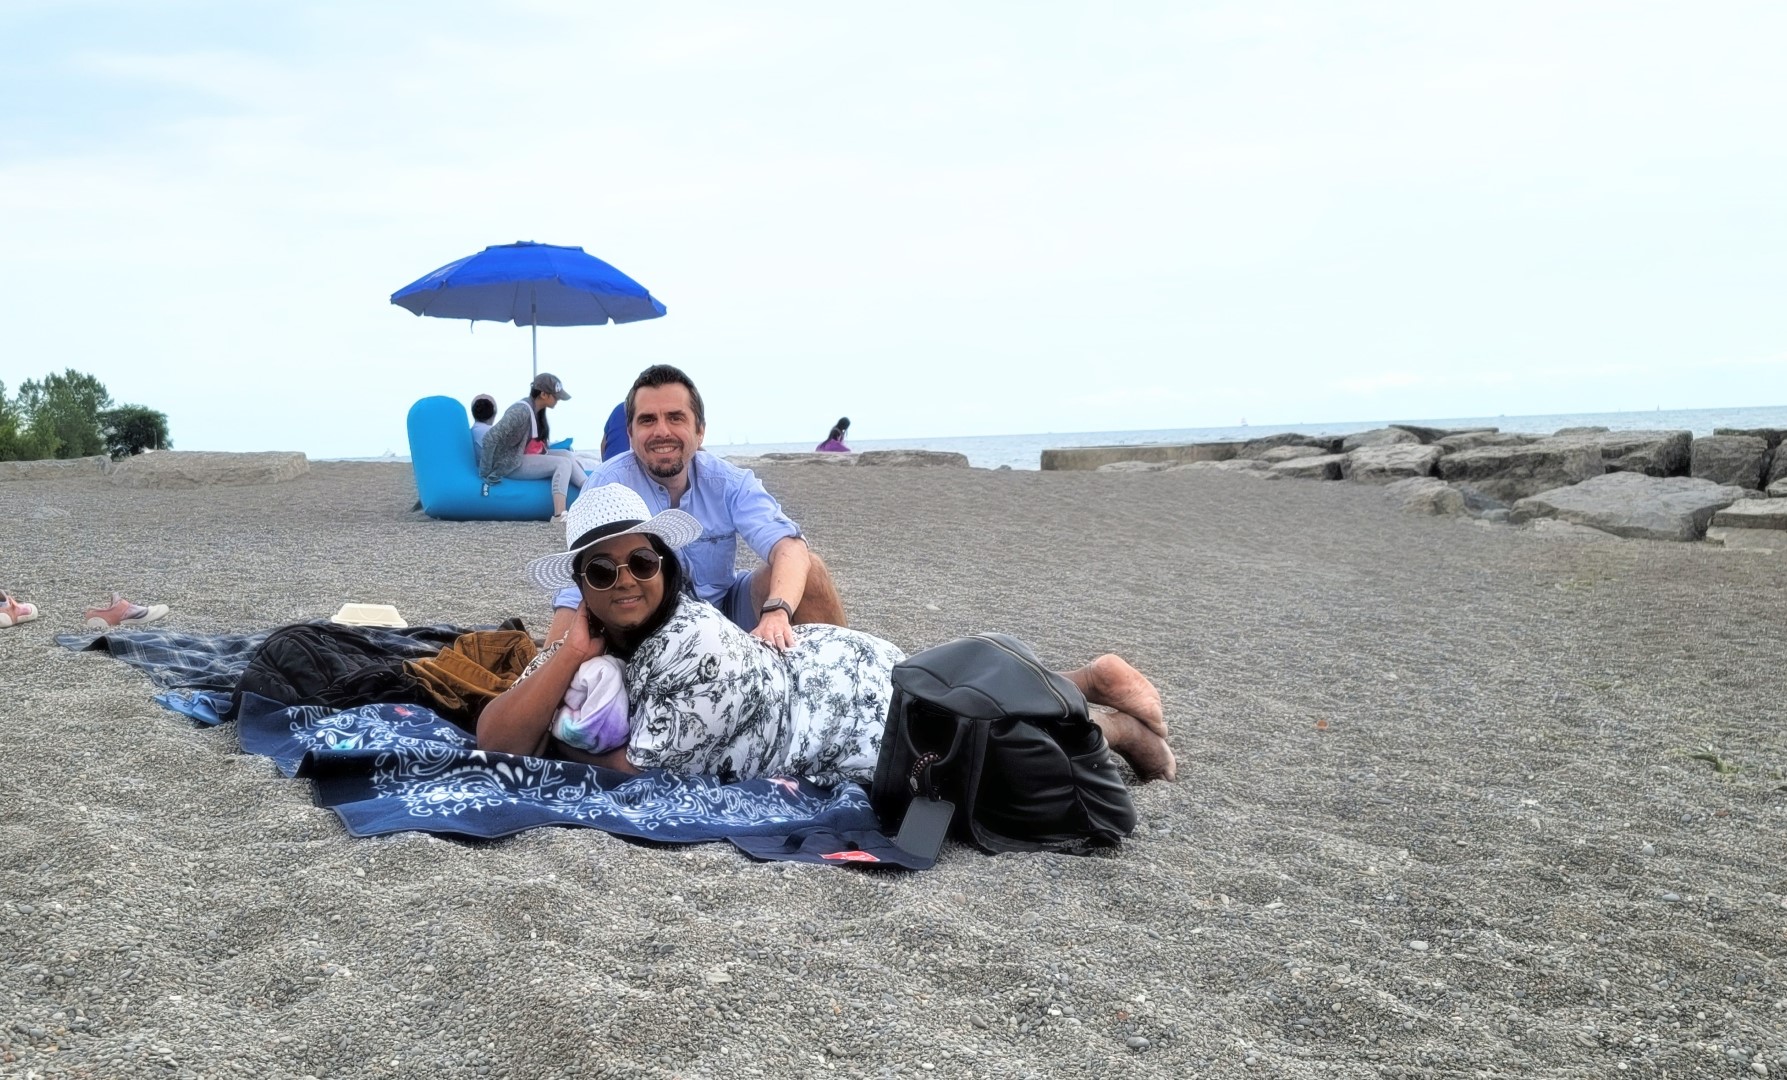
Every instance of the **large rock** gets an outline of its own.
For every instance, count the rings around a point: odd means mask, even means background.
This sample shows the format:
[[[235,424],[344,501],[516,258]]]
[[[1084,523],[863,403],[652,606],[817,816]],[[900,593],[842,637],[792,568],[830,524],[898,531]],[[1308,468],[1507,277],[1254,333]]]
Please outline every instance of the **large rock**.
[[[1527,445],[1539,440],[1541,436],[1524,433],[1490,431],[1454,434],[1442,438],[1433,443],[1448,453],[1488,446],[1512,446]]]
[[[1409,443],[1419,444],[1421,440],[1413,433],[1404,429],[1395,427],[1386,427],[1352,434],[1344,437],[1341,444],[1341,451],[1346,452],[1361,448]]]
[[[1707,543],[1725,548],[1748,551],[1775,552],[1787,547],[1787,532],[1765,529],[1729,528],[1715,525],[1708,528],[1705,538]]]
[[[1506,520],[1509,514],[1509,508],[1507,504],[1488,495],[1475,488],[1460,484],[1459,489],[1464,499],[1467,510],[1477,516],[1496,514],[1500,515],[1499,520]]]
[[[1715,428],[1713,432],[1714,436],[1750,436],[1762,438],[1771,450],[1779,446],[1787,434],[1787,429],[1766,428],[1739,429],[1735,428]]]
[[[1387,484],[1405,478],[1431,476],[1442,452],[1438,447],[1418,444],[1364,447],[1346,454],[1342,469],[1343,477],[1360,482]]]
[[[1605,426],[1578,426],[1561,428],[1552,433],[1554,437],[1565,437],[1606,433],[1611,430]]]
[[[1315,457],[1307,457],[1279,463],[1271,466],[1265,475],[1274,479],[1293,479],[1338,480],[1342,478],[1342,468],[1347,456],[1342,453]]]
[[[1092,471],[1100,473],[1145,472],[1155,472],[1162,471],[1170,466],[1166,463],[1129,460],[1112,462],[1100,465]]]
[[[284,482],[306,474],[309,469],[308,458],[301,452],[267,452],[245,453],[179,451],[157,451],[143,454],[115,463],[110,473],[111,483],[123,487],[179,490],[211,486],[251,486]]]
[[[1779,530],[1787,530],[1787,501],[1776,499],[1751,499],[1741,500],[1713,514],[1710,524],[1717,527]]]
[[[755,456],[744,455],[728,457],[727,461],[740,467],[754,470],[769,466],[804,465],[827,466],[854,466],[856,454],[848,453],[793,452],[772,452]]]
[[[768,466],[806,465],[828,467],[874,466],[970,468],[968,458],[961,453],[912,449],[899,449],[842,453],[820,452],[772,452],[757,456],[729,456],[728,461],[743,468],[757,469]]]
[[[1257,456],[1258,460],[1271,464],[1303,458],[1321,456],[1332,452],[1320,447],[1297,445],[1288,445],[1270,449]]]
[[[1764,476],[1764,487],[1766,488],[1787,477],[1787,452],[1777,447],[1772,451]]]
[[[1232,459],[1243,444],[1236,442],[1211,442],[1205,443],[1120,445],[1110,446],[1046,448],[1040,454],[1040,468],[1045,471],[1092,471],[1105,464],[1131,460],[1154,463],[1172,464],[1185,461],[1207,460],[1211,461]]]
[[[1302,447],[1326,454],[1337,454],[1340,450],[1340,435],[1300,435],[1294,431],[1288,431],[1282,435],[1270,435],[1243,443],[1235,454],[1239,458],[1265,458],[1269,452],[1286,447]]]
[[[1629,471],[1655,476],[1675,476],[1687,473],[1692,435],[1685,431],[1621,431],[1552,436],[1523,446],[1483,446],[1447,454],[1437,467],[1437,474],[1448,481],[1470,483],[1495,498],[1512,501],[1553,488],[1575,484],[1606,471]]]
[[[1309,437],[1298,433],[1288,432],[1263,437],[1248,441],[1238,448],[1235,456],[1242,458],[1262,458],[1267,451],[1288,446],[1306,446],[1309,442]]]
[[[1764,471],[1771,453],[1764,438],[1745,435],[1713,436],[1694,439],[1691,444],[1690,475],[1695,478],[1709,480],[1718,484],[1729,484],[1752,489],[1765,487]]]
[[[849,455],[827,455],[837,457],[854,457],[858,466],[930,467],[969,468],[970,464],[966,455],[956,452],[910,449],[864,451]]]
[[[1492,497],[1509,503],[1551,489],[1573,485],[1601,474],[1605,470],[1600,447],[1588,441],[1546,439],[1523,445],[1486,446],[1445,454],[1435,465],[1437,476],[1450,482],[1469,484]]]
[[[1207,461],[1189,462],[1160,466],[1161,471],[1201,471],[1261,474],[1270,469],[1272,463],[1264,460],[1245,458],[1238,458],[1225,461],[1211,462]]]
[[[1581,437],[1593,441],[1600,448],[1607,471],[1634,472],[1659,477],[1687,475],[1690,462],[1692,433],[1684,431],[1625,431],[1609,432]]]
[[[1468,434],[1486,434],[1495,433],[1499,430],[1495,427],[1439,428],[1399,423],[1388,425],[1392,428],[1405,431],[1415,435],[1422,444],[1433,444],[1445,438]]]
[[[1620,537],[1694,542],[1703,536],[1714,513],[1746,497],[1744,489],[1683,477],[1657,478],[1634,472],[1611,472],[1569,487],[1549,491],[1515,502],[1511,518],[1517,523],[1543,518],[1553,518],[1601,530]]]
[[[1767,498],[1787,498],[1787,477],[1783,477],[1770,483],[1766,491]]]
[[[0,462],[0,481],[54,480],[59,481],[82,477],[98,478],[106,473],[112,465],[110,459],[102,455],[76,458]]]
[[[1422,515],[1457,516],[1467,513],[1464,496],[1460,489],[1431,476],[1422,476],[1395,481],[1384,487],[1385,497],[1406,512]]]

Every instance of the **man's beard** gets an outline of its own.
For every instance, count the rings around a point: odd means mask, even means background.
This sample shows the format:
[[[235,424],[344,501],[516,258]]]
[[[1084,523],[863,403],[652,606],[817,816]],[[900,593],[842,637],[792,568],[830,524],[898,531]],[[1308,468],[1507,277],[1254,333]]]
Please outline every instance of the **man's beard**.
[[[648,460],[647,465],[647,471],[656,478],[662,480],[674,478],[684,470],[687,462],[686,457],[679,453],[672,462],[660,463]]]

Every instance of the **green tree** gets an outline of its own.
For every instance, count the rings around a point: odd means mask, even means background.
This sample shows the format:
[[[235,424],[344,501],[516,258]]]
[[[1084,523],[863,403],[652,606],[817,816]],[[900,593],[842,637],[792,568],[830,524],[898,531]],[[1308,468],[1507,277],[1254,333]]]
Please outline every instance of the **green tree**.
[[[0,461],[17,460],[33,460],[50,456],[45,447],[29,429],[28,421],[22,412],[18,399],[9,400],[6,395],[4,384],[0,382]]]
[[[166,414],[138,405],[125,405],[99,414],[99,419],[108,452],[113,459],[119,459],[151,449],[172,449],[172,442],[168,435]]]
[[[100,425],[100,414],[113,404],[109,394],[96,377],[67,368],[63,374],[46,376],[41,382],[29,380],[21,385],[17,408],[26,425],[29,439],[45,452],[41,456],[63,458],[90,456],[105,452],[106,442]]]

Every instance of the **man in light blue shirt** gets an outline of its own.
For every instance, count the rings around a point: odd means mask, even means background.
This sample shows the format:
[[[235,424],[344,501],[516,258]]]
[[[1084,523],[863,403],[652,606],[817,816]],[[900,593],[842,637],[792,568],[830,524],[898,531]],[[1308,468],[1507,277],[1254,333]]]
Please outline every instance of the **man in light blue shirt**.
[[[671,365],[655,365],[639,375],[625,400],[630,451],[605,462],[585,483],[590,487],[619,482],[640,494],[653,514],[677,507],[700,521],[704,534],[680,553],[699,598],[714,605],[738,625],[780,650],[795,644],[794,623],[821,623],[844,626],[845,618],[833,579],[823,561],[809,550],[800,531],[752,473],[703,451],[706,412],[700,395],[687,375]],[[580,603],[580,592],[572,587],[555,596],[555,616],[548,640],[555,640],[570,623],[566,611]],[[736,542],[740,537],[766,564],[752,572],[735,569]]]

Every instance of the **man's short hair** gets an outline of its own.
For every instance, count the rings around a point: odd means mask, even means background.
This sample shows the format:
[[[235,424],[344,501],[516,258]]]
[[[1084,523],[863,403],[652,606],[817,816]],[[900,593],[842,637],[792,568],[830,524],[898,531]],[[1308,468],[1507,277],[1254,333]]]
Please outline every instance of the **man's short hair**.
[[[645,387],[656,388],[671,384],[682,384],[688,391],[697,429],[705,430],[705,411],[702,397],[690,378],[678,368],[667,364],[658,364],[647,368],[639,375],[628,392],[625,404],[627,425],[630,429],[636,415],[635,402],[637,390]]]

